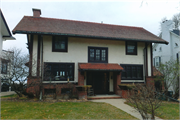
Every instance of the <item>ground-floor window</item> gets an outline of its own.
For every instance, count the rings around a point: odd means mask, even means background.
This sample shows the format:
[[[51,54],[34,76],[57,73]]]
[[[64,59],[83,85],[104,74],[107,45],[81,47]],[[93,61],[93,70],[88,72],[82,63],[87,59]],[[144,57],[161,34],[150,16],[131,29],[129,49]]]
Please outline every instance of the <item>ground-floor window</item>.
[[[74,63],[50,63],[46,62],[44,66],[44,80],[47,81],[69,81],[67,80],[71,81],[74,81]]]
[[[121,78],[123,80],[143,80],[143,65],[139,65],[129,64],[121,64],[121,65],[124,69],[122,73]]]

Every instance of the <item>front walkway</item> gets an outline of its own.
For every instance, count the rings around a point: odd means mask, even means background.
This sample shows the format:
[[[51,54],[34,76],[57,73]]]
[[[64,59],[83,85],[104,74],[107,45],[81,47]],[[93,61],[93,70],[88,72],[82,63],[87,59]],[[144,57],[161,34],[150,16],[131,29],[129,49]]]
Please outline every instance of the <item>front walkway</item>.
[[[17,94],[13,91],[10,91],[6,92],[2,92],[1,91],[0,96],[5,96],[15,94]]]
[[[133,116],[137,118],[138,119],[142,120],[142,118],[139,112],[138,112],[132,107],[124,103],[126,100],[124,99],[103,99],[99,100],[91,100],[89,101],[96,102],[103,102],[108,103],[120,109]],[[161,120],[163,120],[157,117],[156,118],[156,119]]]

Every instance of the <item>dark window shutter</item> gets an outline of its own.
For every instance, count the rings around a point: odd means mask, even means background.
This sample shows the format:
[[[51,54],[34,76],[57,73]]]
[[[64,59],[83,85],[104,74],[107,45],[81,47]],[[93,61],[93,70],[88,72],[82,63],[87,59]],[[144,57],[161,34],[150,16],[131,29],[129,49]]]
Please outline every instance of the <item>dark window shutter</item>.
[[[161,64],[161,57],[159,57],[159,64]]]

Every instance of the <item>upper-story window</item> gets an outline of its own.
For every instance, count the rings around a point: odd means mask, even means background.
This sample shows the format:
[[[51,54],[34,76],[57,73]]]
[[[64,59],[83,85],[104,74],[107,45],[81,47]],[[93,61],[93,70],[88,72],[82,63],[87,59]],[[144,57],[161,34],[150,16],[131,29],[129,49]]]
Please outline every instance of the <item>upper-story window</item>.
[[[179,65],[179,54],[178,53],[176,54],[177,62]]]
[[[160,46],[159,51],[162,51],[162,48]]]
[[[178,47],[178,45],[179,44],[175,43],[175,47]]]
[[[106,47],[88,47],[88,62],[101,63],[108,63],[108,48]]]
[[[68,50],[68,41],[67,37],[63,36],[53,36],[52,45],[52,52],[67,52]]]
[[[126,55],[137,55],[137,42],[126,42]]]
[[[1,70],[1,74],[7,74],[7,70],[8,62],[7,61],[3,61],[2,59]]]

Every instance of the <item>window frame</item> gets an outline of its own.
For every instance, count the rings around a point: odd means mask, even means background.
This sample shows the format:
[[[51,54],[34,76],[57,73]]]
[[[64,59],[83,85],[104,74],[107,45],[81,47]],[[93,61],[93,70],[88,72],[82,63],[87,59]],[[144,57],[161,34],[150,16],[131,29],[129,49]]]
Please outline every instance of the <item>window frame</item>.
[[[96,47],[88,46],[88,63],[108,63],[108,47]],[[90,49],[94,49],[94,59],[95,60],[91,60],[90,57]],[[98,62],[96,59],[96,51],[95,53],[96,50],[100,50],[100,59]],[[102,50],[106,50],[106,54],[105,52],[106,57],[105,61],[102,61]]]
[[[64,36],[52,36],[52,52],[68,52],[68,37]],[[65,41],[65,49],[56,49],[55,46],[55,41],[57,37],[64,37],[66,39],[64,40],[59,40],[61,41]]]
[[[137,55],[137,42],[131,41],[126,41],[125,45],[126,43],[126,55]],[[128,52],[128,42],[132,42],[135,43],[135,51],[132,53]]]
[[[4,60],[2,60],[1,63],[1,74],[7,74],[7,73],[8,69],[7,71],[8,67],[8,62]],[[6,65],[5,68],[6,66],[5,71],[4,73],[4,69],[4,65],[3,67],[4,63]]]
[[[125,69],[123,70],[121,76],[121,80],[143,80],[143,76],[144,74],[143,69],[143,65],[141,64],[121,64],[119,65]],[[137,75],[138,71],[138,67],[140,67],[141,77],[135,76],[137,77],[133,77],[133,69],[132,68],[135,67],[136,69],[135,73],[136,72]],[[127,76],[126,67],[130,67],[131,69],[130,70],[130,77]],[[122,75],[124,71],[125,75],[125,77]]]
[[[43,82],[44,81],[67,81],[68,78],[67,73],[69,69],[68,70],[68,65],[72,65],[72,78],[73,79],[69,78],[69,81],[74,81],[75,77],[74,78],[75,73],[74,75],[75,71],[75,63],[63,63],[59,62],[61,63],[57,62],[44,62],[45,68],[45,69],[48,68],[49,67],[48,64],[50,64],[51,66],[51,71],[50,69],[51,74],[50,72],[50,78],[53,80],[48,79],[44,78]],[[58,77],[59,75],[60,77],[60,72],[65,71],[65,74],[64,78],[61,78],[59,77],[59,80],[56,80],[54,76],[54,78],[51,77],[53,77],[52,73],[54,72],[52,69],[52,65],[56,65],[58,69],[57,72],[58,70]],[[44,69],[44,77],[48,77],[49,77],[49,76],[45,76],[48,72],[48,69],[47,71],[45,70]],[[61,69],[63,68],[59,66],[66,66],[65,67],[65,69]]]

